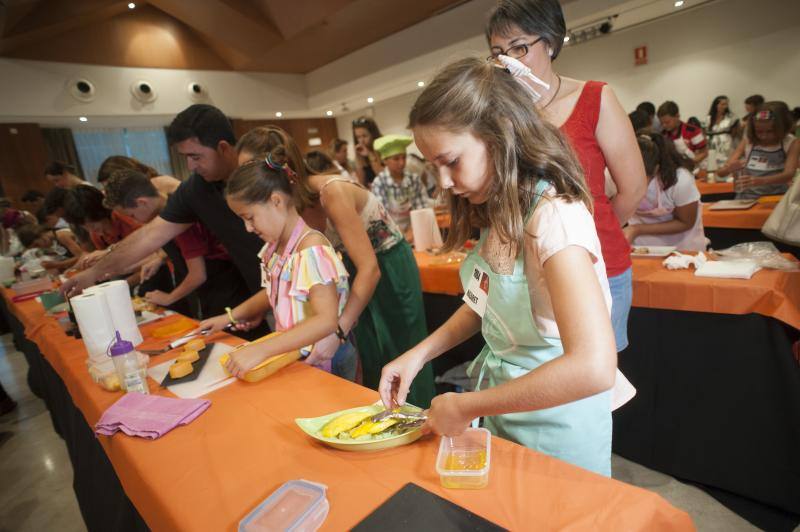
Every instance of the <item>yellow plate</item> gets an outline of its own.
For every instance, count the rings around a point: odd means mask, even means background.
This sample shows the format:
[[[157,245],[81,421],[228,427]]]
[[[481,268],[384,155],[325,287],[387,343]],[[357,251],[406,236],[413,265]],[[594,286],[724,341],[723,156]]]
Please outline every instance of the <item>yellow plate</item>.
[[[295,422],[304,432],[313,438],[327,445],[340,450],[361,452],[382,450],[409,444],[422,437],[421,428],[416,428],[402,434],[372,441],[341,440],[337,438],[325,438],[318,433],[326,423],[332,419],[341,415],[353,412],[370,412],[374,415],[384,410],[383,404],[379,402],[374,404],[340,411],[314,418],[296,418]]]

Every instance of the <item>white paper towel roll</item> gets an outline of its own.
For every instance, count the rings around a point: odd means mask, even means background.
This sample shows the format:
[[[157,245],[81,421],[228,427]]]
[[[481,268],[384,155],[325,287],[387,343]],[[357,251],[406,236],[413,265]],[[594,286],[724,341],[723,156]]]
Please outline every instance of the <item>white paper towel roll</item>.
[[[103,293],[107,302],[113,324],[120,334],[123,339],[130,342],[135,346],[142,342],[143,338],[138,327],[129,291],[129,286],[127,282],[123,280],[116,280],[103,283],[87,289],[83,292],[96,293]]]
[[[0,259],[0,282],[4,282],[8,280],[13,280],[15,277],[15,262],[13,257],[8,257],[2,256]]]
[[[106,352],[114,337],[115,328],[105,296],[102,292],[84,292],[83,294],[72,297],[70,301],[84,343],[88,352],[91,364],[101,364],[108,359]]]
[[[435,247],[441,247],[443,243],[434,212],[435,211],[431,208],[413,210],[409,213],[414,241],[415,250],[420,251],[425,251]]]

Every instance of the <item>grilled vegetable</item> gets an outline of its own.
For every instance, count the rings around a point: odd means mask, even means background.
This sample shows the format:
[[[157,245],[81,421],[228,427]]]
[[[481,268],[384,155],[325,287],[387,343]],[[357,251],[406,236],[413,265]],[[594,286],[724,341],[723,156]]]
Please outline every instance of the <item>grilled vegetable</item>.
[[[324,437],[329,438],[333,438],[339,435],[340,433],[349,431],[360,425],[365,420],[372,416],[372,411],[360,411],[358,412],[353,412],[341,415],[331,420],[322,427],[320,434]]]
[[[365,421],[355,428],[350,431],[350,437],[354,439],[366,435],[373,435],[378,434],[398,423],[398,420],[391,418],[376,422],[369,420]]]

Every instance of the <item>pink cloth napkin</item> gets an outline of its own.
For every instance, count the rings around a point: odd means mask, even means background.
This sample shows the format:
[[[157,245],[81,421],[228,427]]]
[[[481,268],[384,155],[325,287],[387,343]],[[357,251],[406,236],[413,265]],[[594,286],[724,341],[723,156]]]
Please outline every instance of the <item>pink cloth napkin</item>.
[[[211,403],[208,399],[181,399],[142,394],[137,392],[126,393],[120,400],[106,410],[95,426],[95,434],[110,436],[121,430],[128,435],[151,439],[157,439],[176,427],[190,423],[207,409]]]

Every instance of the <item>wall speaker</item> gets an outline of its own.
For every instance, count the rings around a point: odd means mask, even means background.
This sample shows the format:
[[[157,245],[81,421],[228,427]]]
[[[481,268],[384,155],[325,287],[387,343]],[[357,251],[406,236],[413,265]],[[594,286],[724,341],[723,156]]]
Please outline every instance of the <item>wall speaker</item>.
[[[69,91],[73,98],[74,98],[80,102],[85,103],[91,102],[94,98],[96,92],[94,84],[89,80],[85,78],[73,78],[68,83]]]
[[[157,94],[152,84],[145,80],[137,80],[131,86],[131,92],[135,99],[142,103],[151,103],[157,99]]]
[[[198,82],[192,81],[187,86],[187,90],[189,95],[192,100],[197,101],[201,101],[207,98],[208,94],[205,86]]]

